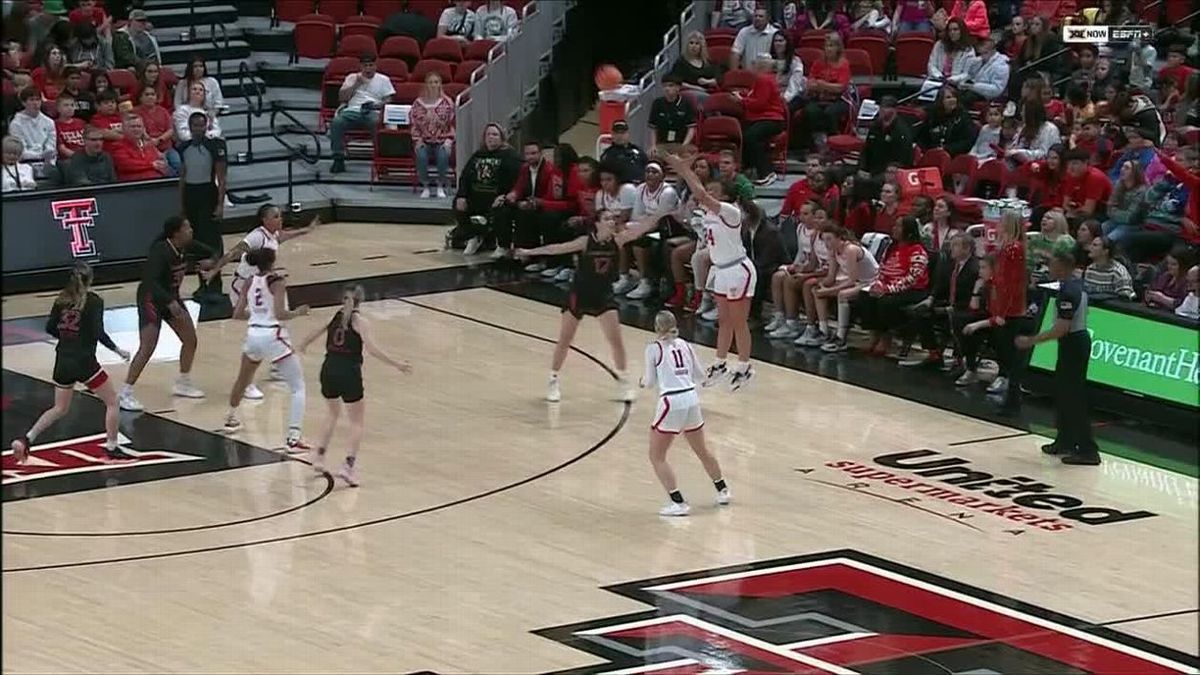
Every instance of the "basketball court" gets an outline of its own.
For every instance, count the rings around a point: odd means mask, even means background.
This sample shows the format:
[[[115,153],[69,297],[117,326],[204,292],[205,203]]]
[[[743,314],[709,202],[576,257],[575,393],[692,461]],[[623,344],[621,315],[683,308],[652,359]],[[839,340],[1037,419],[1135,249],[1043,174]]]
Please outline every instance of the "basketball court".
[[[415,366],[405,377],[368,358],[366,432],[359,461],[362,486],[353,490],[282,454],[287,390],[271,382],[263,402],[243,404],[245,430],[232,437],[219,433],[246,326],[232,320],[202,322],[193,379],[208,395],[203,401],[171,398],[178,344],[166,339],[137,386],[146,414],[121,416],[125,446],[139,461],[116,468],[101,463],[102,404],[79,393],[71,416],[39,438],[29,465],[17,468],[6,449],[3,467],[3,656],[5,672],[277,672],[344,673],[462,672],[1137,673],[1197,672],[1197,479],[1107,454],[1100,467],[1065,467],[1038,452],[1043,436],[838,380],[839,356],[808,373],[789,356],[756,362],[757,377],[744,391],[702,390],[707,432],[734,494],[733,505],[717,508],[703,471],[682,442],[670,454],[693,515],[672,521],[655,515],[665,498],[645,457],[654,392],[629,405],[616,402],[611,356],[595,322],[585,322],[562,374],[563,402],[542,401],[559,314],[554,287],[509,281],[483,260],[440,251],[443,229],[337,223],[281,247],[293,304],[312,303],[313,313],[290,322],[295,340],[330,320],[343,283],[356,279],[368,288],[367,313],[380,346]],[[37,332],[54,294],[5,299],[4,442],[22,432],[52,400],[53,344]],[[131,284],[104,289],[108,329],[123,348],[137,347]],[[314,436],[325,414],[316,380],[323,352],[319,342],[303,357],[308,393],[306,433]],[[639,328],[654,310],[626,309],[625,344],[635,374],[650,333]],[[344,449],[335,438],[329,463],[340,462]],[[125,365],[109,361],[110,375],[123,378]],[[704,363],[713,350],[696,345]]]

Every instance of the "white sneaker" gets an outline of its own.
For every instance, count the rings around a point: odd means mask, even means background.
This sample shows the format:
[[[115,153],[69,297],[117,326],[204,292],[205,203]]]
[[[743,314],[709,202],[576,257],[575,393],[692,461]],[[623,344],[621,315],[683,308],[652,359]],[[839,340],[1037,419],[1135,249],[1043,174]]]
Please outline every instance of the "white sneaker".
[[[728,505],[731,500],[731,494],[729,488],[724,489],[719,491],[715,499],[715,503],[718,505]]]
[[[659,510],[659,515],[669,517],[678,517],[687,516],[690,512],[690,506],[685,502],[681,503],[671,502]]]
[[[718,308],[714,306],[710,309],[701,313],[700,316],[701,319],[708,322],[717,322],[719,317],[719,313]]]
[[[558,267],[549,267],[541,271],[541,276],[546,279],[553,279],[558,275],[562,268]]]
[[[636,390],[632,383],[626,379],[621,379],[618,384],[618,400],[624,402],[633,402],[636,398]]]
[[[637,286],[625,296],[630,299],[644,299],[654,294],[654,287],[648,279],[643,278],[638,282]]]
[[[436,191],[436,195],[438,199],[447,199],[447,194],[443,187],[439,186]]]
[[[707,313],[716,307],[715,302],[710,294],[706,293],[702,297],[701,304],[697,311],[697,313],[702,315]],[[716,319],[708,319],[712,321]]]
[[[428,199],[432,196],[428,187],[425,187],[420,194],[420,199]]]
[[[803,334],[794,341],[794,345],[808,347],[819,347],[824,344],[826,338],[817,327],[813,325],[809,325]]]
[[[229,413],[225,419],[223,428],[225,433],[230,434],[237,432],[241,428],[242,424],[236,413]]]
[[[355,488],[359,486],[360,482],[357,473],[356,466],[351,466],[347,464],[343,463],[337,474],[337,477],[344,481],[350,487]]]
[[[956,386],[968,386],[977,382],[979,379],[977,372],[971,370],[967,370],[958,378],[954,381]]]
[[[554,279],[555,282],[571,282],[574,277],[574,270],[568,267],[564,267],[559,272]]]
[[[476,254],[481,246],[483,241],[481,237],[473,237],[466,242],[463,252],[464,255],[471,256]]]
[[[702,384],[703,387],[709,387],[713,386],[726,377],[729,372],[727,365],[722,362],[712,364],[707,370],[705,379]]]
[[[768,337],[772,339],[793,339],[797,337],[802,333],[799,325],[795,320],[790,320],[785,322],[774,330],[768,333]]]
[[[775,313],[770,320],[764,327],[764,331],[769,334],[780,328],[786,323],[786,319],[784,315],[780,313]]]
[[[244,394],[244,398],[248,400],[262,400],[264,397],[264,393],[253,382],[246,387]]]
[[[539,274],[545,269],[545,265],[539,262],[535,262],[528,265],[523,269],[527,273],[535,274]]]
[[[118,397],[119,407],[122,410],[134,412],[140,412],[144,410],[143,404],[134,397],[132,393],[126,393],[122,392]]]
[[[628,275],[622,275],[613,285],[613,293],[617,295],[623,295],[632,289],[636,283],[633,278]]]
[[[1006,393],[1008,386],[1007,378],[998,375],[987,388],[987,394],[997,394]]]
[[[490,254],[490,258],[493,260],[500,260],[508,255],[508,249],[497,246]]]
[[[197,387],[187,380],[180,379],[173,385],[172,394],[179,397],[199,399],[205,397],[205,393]]]
[[[561,401],[561,393],[559,381],[558,379],[551,379],[549,382],[546,397],[547,402],[557,402]]]

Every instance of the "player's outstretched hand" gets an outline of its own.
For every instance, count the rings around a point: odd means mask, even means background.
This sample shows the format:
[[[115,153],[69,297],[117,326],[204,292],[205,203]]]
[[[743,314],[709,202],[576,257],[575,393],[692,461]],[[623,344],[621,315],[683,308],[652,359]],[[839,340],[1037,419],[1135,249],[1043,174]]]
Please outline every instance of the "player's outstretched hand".
[[[115,351],[120,357],[124,362],[128,363],[131,359],[131,353],[119,347]]]
[[[397,363],[396,367],[401,373],[408,374],[412,373],[412,366],[406,361],[401,361]]]
[[[525,260],[531,257],[531,255],[528,249],[518,248],[513,251],[513,256],[521,260]]]

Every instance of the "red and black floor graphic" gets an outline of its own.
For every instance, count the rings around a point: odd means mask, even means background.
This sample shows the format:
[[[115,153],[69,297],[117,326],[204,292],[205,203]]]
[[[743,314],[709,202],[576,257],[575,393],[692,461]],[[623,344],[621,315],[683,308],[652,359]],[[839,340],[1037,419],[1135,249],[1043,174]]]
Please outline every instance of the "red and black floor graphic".
[[[655,607],[649,611],[534,631],[540,635],[606,659],[606,664],[562,672],[567,673],[648,673],[677,675],[709,672],[802,673],[844,673],[920,675],[1020,673],[1034,675],[1195,673],[1199,659],[1099,626],[848,549],[617,585],[606,589]]]
[[[36,441],[28,460],[19,466],[8,446],[9,441],[26,432],[41,413],[53,404],[54,388],[52,384],[4,369],[3,384],[5,395],[11,397],[3,416],[3,502],[152,481],[285,461],[287,457],[221,435],[187,426],[153,414],[122,415],[120,439],[122,449],[133,461],[111,462],[103,449],[104,405],[96,398],[77,391],[69,413]]]

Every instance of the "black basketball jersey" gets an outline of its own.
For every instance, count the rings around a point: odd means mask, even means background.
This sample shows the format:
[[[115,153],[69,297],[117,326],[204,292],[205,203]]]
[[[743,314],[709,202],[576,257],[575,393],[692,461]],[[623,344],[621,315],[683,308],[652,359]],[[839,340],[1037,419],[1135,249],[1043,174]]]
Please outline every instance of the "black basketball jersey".
[[[590,234],[585,248],[579,257],[577,270],[574,279],[573,290],[581,296],[590,298],[605,297],[612,294],[612,286],[618,276],[619,247],[614,240],[600,241]]]
[[[345,310],[339,310],[334,316],[327,327],[326,351],[328,356],[343,358],[359,363],[363,362],[363,344],[361,336],[354,328],[351,321],[344,328],[342,320]],[[353,314],[357,314],[356,310]]]
[[[179,298],[181,284],[186,274],[187,262],[184,251],[176,248],[169,240],[157,240],[151,246],[143,272],[142,285],[152,292],[155,300],[164,304]]]
[[[46,325],[46,332],[59,340],[56,349],[57,354],[73,357],[94,358],[97,343],[102,343],[107,347],[115,350],[115,344],[105,331],[103,322],[104,308],[103,300],[95,293],[89,292],[82,309],[58,303],[54,305]]]

